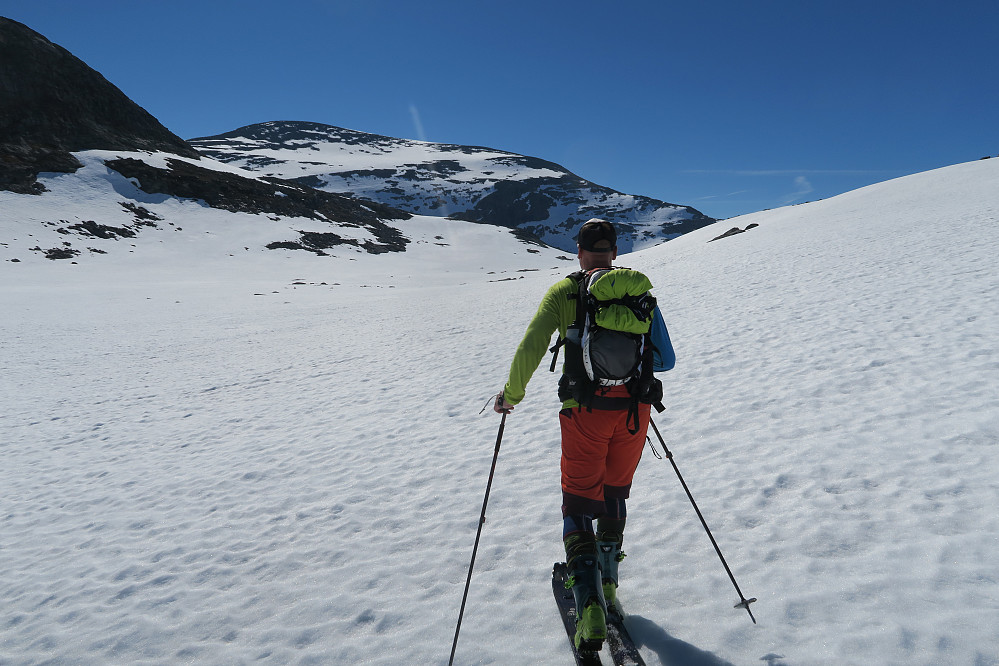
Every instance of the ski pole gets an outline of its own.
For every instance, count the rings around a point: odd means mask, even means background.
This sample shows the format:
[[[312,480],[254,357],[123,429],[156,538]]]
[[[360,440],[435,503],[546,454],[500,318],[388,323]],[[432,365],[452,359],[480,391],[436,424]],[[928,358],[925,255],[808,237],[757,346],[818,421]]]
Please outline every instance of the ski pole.
[[[659,430],[650,417],[650,424],[659,440],[664,452],[674,469],[712,544],[741,599],[740,603],[736,604],[734,608],[745,608],[755,625],[756,621],[750,608],[750,604],[758,600],[754,598],[746,599],[739,586],[717,543],[680,472],[674,460],[673,455],[669,450]]]
[[[490,470],[484,497],[478,526],[469,567],[462,601],[449,661],[449,666],[453,665],[459,634],[472,576],[472,572],[481,535],[482,527],[485,521],[486,508],[496,466],[505,424],[506,417],[508,412],[503,412],[497,436]]]

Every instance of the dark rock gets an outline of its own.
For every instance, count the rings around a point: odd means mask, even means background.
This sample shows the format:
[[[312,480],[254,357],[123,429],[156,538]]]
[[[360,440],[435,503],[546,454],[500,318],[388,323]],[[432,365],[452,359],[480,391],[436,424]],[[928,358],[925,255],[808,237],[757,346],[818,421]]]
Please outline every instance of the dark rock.
[[[51,260],[70,259],[80,254],[80,251],[68,247],[44,249],[37,246],[29,250],[44,253],[46,258]]]
[[[77,224],[72,225],[64,229],[56,229],[60,232],[65,233],[69,231],[75,231],[78,235],[95,237],[104,239],[133,238],[136,236],[136,232],[128,227],[116,227],[107,225],[99,224],[93,221],[83,221]]]
[[[463,212],[452,214],[451,217],[468,221],[489,223],[509,227],[517,227],[524,222],[539,222],[549,218],[549,208],[555,204],[554,200],[539,189],[545,184],[545,179],[533,178],[517,181],[498,181],[490,193],[475,203],[474,208]]]
[[[134,214],[136,224],[143,226],[149,226],[156,227],[156,222],[161,221],[164,219],[153,213],[147,209],[131,202],[118,202],[122,207]]]
[[[184,141],[172,133],[97,72],[67,51],[21,23],[0,16],[0,188],[22,193],[38,194],[45,189],[35,181],[39,171],[72,172],[81,166],[69,152],[95,149],[140,151],[165,151],[198,159],[198,153]]]
[[[134,158],[107,160],[106,165],[127,178],[135,178],[144,192],[166,194],[177,197],[203,200],[209,206],[235,212],[264,213],[332,220],[343,223],[363,224],[377,222],[379,218],[410,219],[411,214],[372,202],[364,202],[333,193],[323,192],[288,181],[272,178],[262,181],[198,166],[180,159],[167,159],[168,169],[154,167]]]
[[[266,249],[285,249],[304,250],[307,248],[300,243],[289,241],[280,241],[278,242],[273,242],[266,245]]]
[[[716,237],[709,240],[708,242],[710,242],[725,238],[742,233],[758,226],[758,224],[752,223],[742,229],[735,227],[730,229],[724,233]]]
[[[343,226],[364,227],[375,237],[376,242],[342,238],[334,234],[303,232],[299,242],[283,241],[268,245],[272,250],[279,247],[317,251],[336,245],[355,245],[371,253],[403,251],[409,241],[400,231],[384,223],[381,219],[410,219],[410,214],[384,205],[317,190],[279,179],[257,180],[201,167],[180,159],[167,159],[167,169],[154,167],[132,157],[106,161],[107,166],[127,178],[135,179],[144,192],[198,200],[213,208],[255,214],[265,213],[288,217],[303,217]]]

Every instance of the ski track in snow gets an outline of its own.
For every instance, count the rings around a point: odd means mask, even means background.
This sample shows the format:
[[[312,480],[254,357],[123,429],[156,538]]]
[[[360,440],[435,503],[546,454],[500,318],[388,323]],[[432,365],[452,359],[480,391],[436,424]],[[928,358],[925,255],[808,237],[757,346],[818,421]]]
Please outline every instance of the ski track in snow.
[[[143,276],[133,259],[93,258],[76,266],[51,262],[2,263],[2,390],[0,488],[0,663],[447,663],[499,420],[478,410],[503,384],[509,360],[545,288],[575,267],[549,253],[509,259],[511,245],[489,241],[485,227],[439,223],[449,258],[429,269],[430,247],[400,257],[235,259],[252,277],[205,263],[150,266],[147,280],[122,282],[120,270]],[[756,626],[734,604],[739,600],[667,461],[643,458],[629,509],[621,592],[631,630],[649,664],[999,664],[999,480],[999,359],[996,354],[999,161],[961,165],[866,188],[833,199],[728,220],[618,261],[649,273],[677,350],[677,369],[663,375],[668,411],[656,420],[745,595],[758,597]],[[555,382],[544,361],[507,424],[455,660],[463,664],[568,664],[572,659],[548,586],[552,562],[561,558]],[[732,238],[706,242],[731,226],[761,225]]]

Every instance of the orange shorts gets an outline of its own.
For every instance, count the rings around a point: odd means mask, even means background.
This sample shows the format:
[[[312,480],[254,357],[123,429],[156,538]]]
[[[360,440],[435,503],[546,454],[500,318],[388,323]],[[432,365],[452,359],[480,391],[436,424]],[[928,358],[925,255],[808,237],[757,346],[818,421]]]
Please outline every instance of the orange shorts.
[[[643,451],[650,417],[651,405],[639,403],[639,428],[636,434],[629,433],[626,423],[628,410],[589,410],[585,408],[564,409],[559,413],[562,438],[561,481],[563,496],[563,514],[599,516],[605,512],[605,499],[626,499],[629,495],[633,477]]]

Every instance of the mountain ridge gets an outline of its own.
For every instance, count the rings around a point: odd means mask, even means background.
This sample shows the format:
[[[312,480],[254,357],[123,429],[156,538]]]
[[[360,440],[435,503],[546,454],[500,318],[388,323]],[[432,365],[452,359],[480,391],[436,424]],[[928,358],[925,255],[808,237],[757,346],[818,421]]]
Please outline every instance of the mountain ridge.
[[[552,161],[487,147],[412,140],[385,136],[309,121],[270,121],[249,125],[217,135],[190,139],[189,143],[206,156],[253,171],[298,182],[323,190],[358,196],[419,215],[433,215],[514,228],[528,232],[544,242],[565,251],[574,251],[574,232],[584,220],[597,216],[616,223],[622,253],[658,244],[716,221],[691,208],[638,195],[628,195],[588,181]]]

